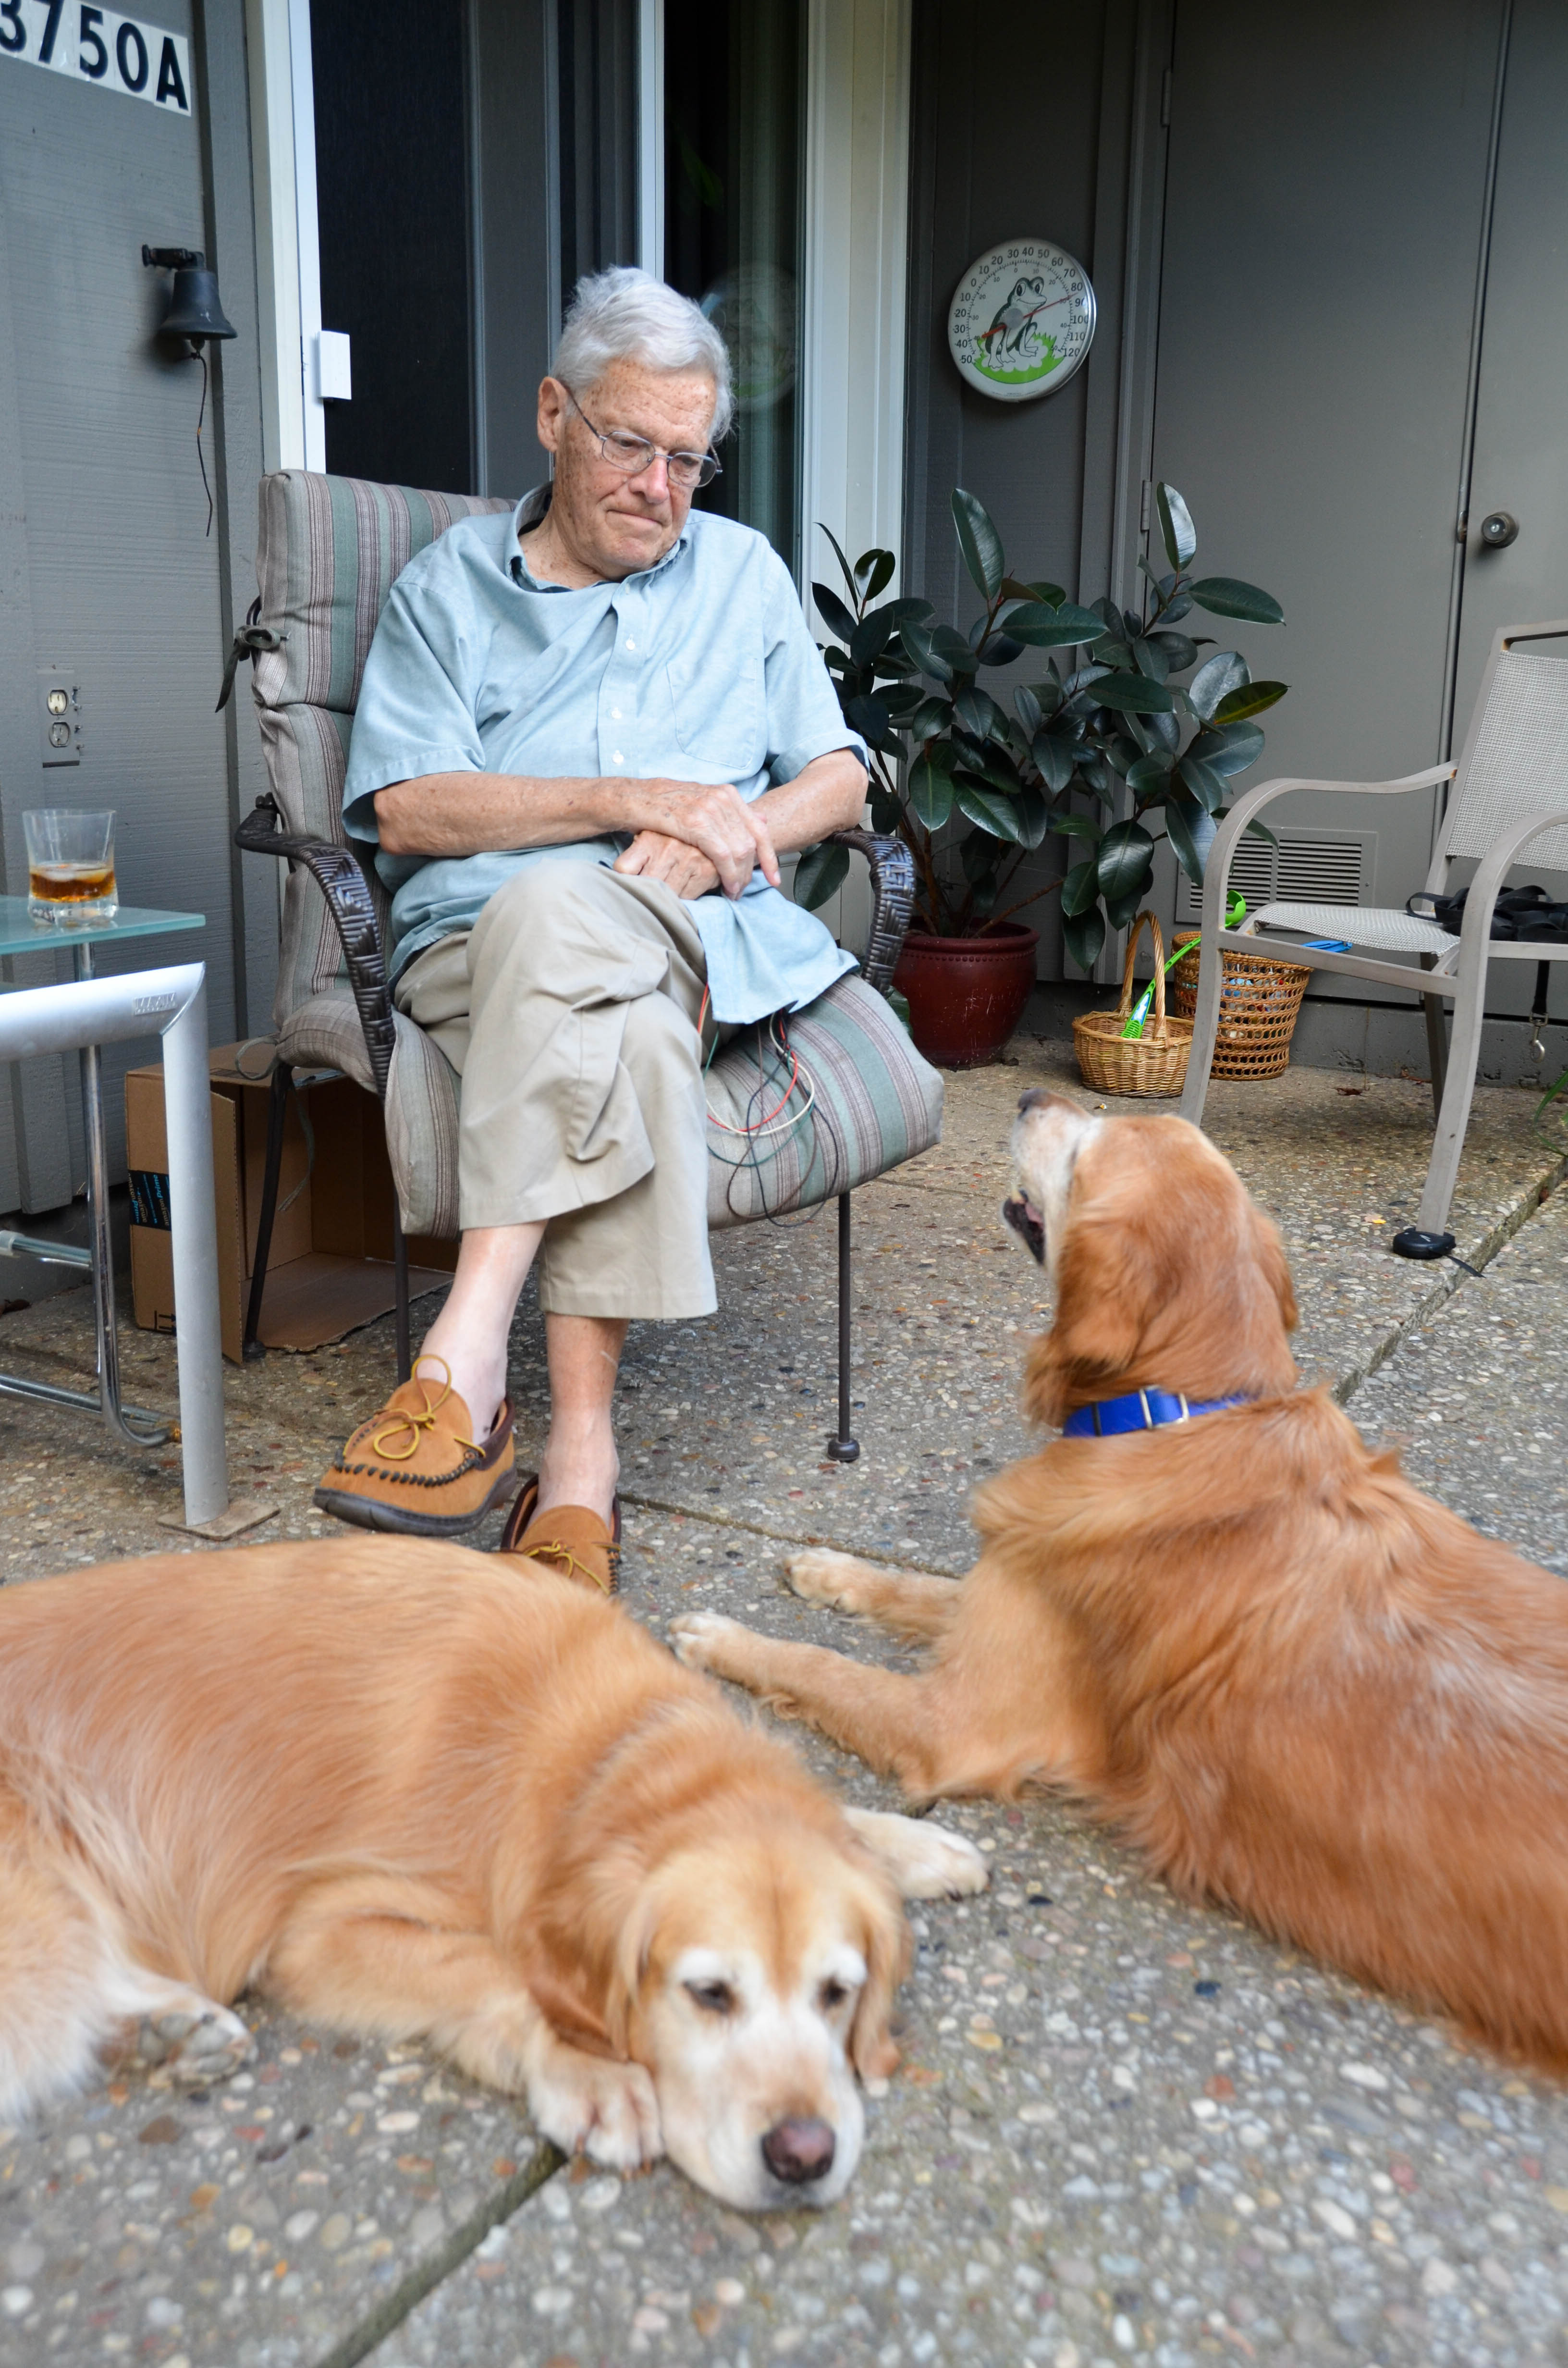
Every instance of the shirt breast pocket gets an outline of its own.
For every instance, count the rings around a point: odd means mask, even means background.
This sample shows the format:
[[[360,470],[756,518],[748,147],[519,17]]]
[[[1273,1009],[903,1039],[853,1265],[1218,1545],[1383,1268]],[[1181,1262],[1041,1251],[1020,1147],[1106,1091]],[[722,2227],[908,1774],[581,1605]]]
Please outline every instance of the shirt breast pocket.
[[[748,780],[763,769],[767,759],[764,676],[760,658],[750,655],[738,661],[728,654],[706,653],[700,657],[670,660],[667,672],[676,742],[683,752],[697,761],[720,769],[733,781]]]

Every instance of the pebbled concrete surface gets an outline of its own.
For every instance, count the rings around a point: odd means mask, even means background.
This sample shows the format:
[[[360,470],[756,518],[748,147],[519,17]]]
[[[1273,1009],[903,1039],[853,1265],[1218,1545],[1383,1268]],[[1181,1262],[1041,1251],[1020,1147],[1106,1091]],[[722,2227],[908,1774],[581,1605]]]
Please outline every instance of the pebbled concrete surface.
[[[996,1882],[983,1900],[921,1907],[901,2070],[871,2109],[868,2156],[842,2207],[753,2223],[724,2213],[665,2168],[629,2183],[553,2167],[514,2103],[484,2095],[415,2051],[355,2049],[253,2009],[259,2056],[241,2078],[197,2100],[129,2076],[0,2143],[0,2368],[125,2360],[171,2368],[617,2368],[642,2359],[725,2368],[903,2368],[905,2362],[1271,2362],[1490,2368],[1568,2360],[1568,2092],[1453,2048],[1444,2033],[1268,1944],[1220,1913],[1185,1909],[1065,1808],[942,1810],[988,1852]],[[958,1574],[970,1559],[964,1497],[975,1479],[1028,1447],[1013,1402],[1023,1346],[1044,1315],[1035,1271],[994,1221],[1007,1170],[1000,1145],[1022,1086],[1072,1083],[1060,1048],[1020,1041],[1010,1065],[952,1079],[945,1144],[858,1198],[860,1465],[822,1468],[832,1394],[832,1219],[720,1242],[722,1314],[705,1324],[633,1335],[624,1405],[628,1609],[657,1628],[694,1604],[897,1658],[782,1590],[777,1566],[791,1543],[816,1538]],[[1302,1369],[1338,1381],[1369,1437],[1405,1439],[1412,1474],[1472,1520],[1568,1570],[1568,1194],[1525,1214],[1559,1154],[1529,1129],[1530,1098],[1501,1088],[1480,1094],[1455,1227],[1469,1258],[1514,1219],[1525,1222],[1483,1278],[1398,1265],[1377,1246],[1415,1207],[1429,1122],[1424,1087],[1302,1070],[1267,1086],[1216,1089],[1212,1131],[1285,1230],[1303,1305]],[[0,1399],[0,1567],[9,1578],[178,1543],[153,1518],[179,1505],[175,1456],[109,1450],[88,1423]],[[325,1446],[363,1411],[390,1368],[386,1325],[332,1349],[228,1376],[236,1483],[282,1504],[261,1535],[322,1533],[307,1502]],[[55,1378],[77,1370],[91,1329],[79,1292],[0,1320],[0,1359]],[[146,1404],[173,1397],[170,1344],[128,1335],[129,1393]],[[513,1345],[524,1439],[538,1432],[538,1321],[527,1304]],[[812,1763],[864,1804],[887,1798],[857,1764],[807,1738]]]

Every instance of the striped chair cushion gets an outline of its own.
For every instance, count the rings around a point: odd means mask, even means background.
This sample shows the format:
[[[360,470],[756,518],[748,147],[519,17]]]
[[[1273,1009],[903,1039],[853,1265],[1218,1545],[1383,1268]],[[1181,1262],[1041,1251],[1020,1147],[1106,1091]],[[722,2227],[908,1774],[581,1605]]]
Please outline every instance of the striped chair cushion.
[[[289,470],[261,480],[258,547],[259,620],[284,637],[278,649],[257,657],[254,687],[270,784],[290,831],[343,843],[342,797],[351,722],[370,641],[392,584],[409,560],[460,517],[513,508],[515,501],[446,495]],[[340,948],[323,897],[307,872],[296,867],[285,887],[274,1023],[283,1032],[297,1008],[346,977]],[[371,880],[382,932],[387,927],[386,898]]]
[[[858,976],[847,975],[788,1023],[789,1042],[813,1097],[802,1122],[748,1147],[718,1125],[710,1126],[709,1224],[714,1231],[814,1205],[926,1150],[940,1139],[943,1079],[919,1054],[888,1003]],[[457,1134],[460,1082],[437,1046],[403,1014],[394,1015],[397,1032],[387,1105],[387,1143],[407,1232],[450,1239],[458,1233]],[[279,1031],[279,1053],[293,1065],[337,1067],[373,1092],[374,1081],[352,996],[337,985],[303,1002]],[[778,1101],[790,1070],[769,1047],[759,1056],[756,1030],[737,1035],[715,1058],[707,1078],[709,1110],[738,1128],[758,1106],[766,1113]],[[799,1089],[783,1114],[789,1117],[802,1107]]]
[[[259,656],[255,672],[256,700],[265,710],[306,705],[352,716],[371,639],[393,582],[411,559],[462,517],[514,509],[517,498],[472,497],[427,492],[307,472],[281,471],[262,478],[257,558],[261,622],[288,636],[280,649]]]
[[[718,1230],[816,1204],[924,1152],[940,1139],[944,1081],[916,1051],[890,1004],[858,975],[848,974],[786,1023],[789,1045],[800,1061],[801,1085],[778,1114],[780,1127],[802,1109],[802,1086],[813,1089],[810,1110],[800,1124],[758,1139],[754,1145],[711,1123],[714,1111],[734,1128],[767,1116],[780,1101],[789,1079],[789,1064],[751,1029],[730,1041],[709,1069],[709,1227]]]

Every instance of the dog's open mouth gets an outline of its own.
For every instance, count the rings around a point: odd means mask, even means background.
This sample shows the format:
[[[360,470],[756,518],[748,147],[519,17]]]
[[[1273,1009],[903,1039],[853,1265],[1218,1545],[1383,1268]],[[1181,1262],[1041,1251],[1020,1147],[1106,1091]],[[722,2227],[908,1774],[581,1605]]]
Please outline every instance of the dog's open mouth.
[[[1004,1221],[1023,1241],[1037,1261],[1043,1264],[1045,1252],[1045,1230],[1042,1217],[1025,1196],[1019,1195],[1006,1199],[1002,1208]]]

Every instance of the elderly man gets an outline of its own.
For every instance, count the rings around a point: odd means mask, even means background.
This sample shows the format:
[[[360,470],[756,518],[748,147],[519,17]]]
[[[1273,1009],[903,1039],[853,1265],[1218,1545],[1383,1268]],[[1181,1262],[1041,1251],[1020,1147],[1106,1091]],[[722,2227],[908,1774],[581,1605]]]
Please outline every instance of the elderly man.
[[[410,564],[394,586],[368,657],[348,763],[344,820],[350,835],[371,843],[392,901],[395,1003],[437,1041],[461,1075],[459,1268],[410,1381],[351,1436],[317,1492],[317,1504],[350,1522],[428,1536],[460,1535],[516,1486],[506,1349],[516,1302],[537,1254],[548,1344],[551,1422],[537,1484],[525,1484],[503,1543],[609,1585],[618,1518],[612,1391],[629,1319],[697,1317],[716,1306],[706,1226],[707,1159],[703,1062],[717,1030],[810,1004],[852,964],[819,922],[779,893],[778,857],[858,820],[867,789],[863,747],[845,724],[787,570],[759,534],[690,507],[732,416],[723,343],[696,306],[642,272],[619,268],[581,282],[539,403],[539,438],[554,461],[553,481],[507,515],[461,520]]]

